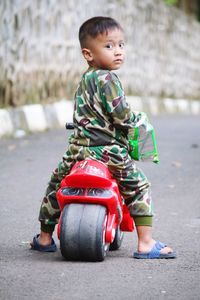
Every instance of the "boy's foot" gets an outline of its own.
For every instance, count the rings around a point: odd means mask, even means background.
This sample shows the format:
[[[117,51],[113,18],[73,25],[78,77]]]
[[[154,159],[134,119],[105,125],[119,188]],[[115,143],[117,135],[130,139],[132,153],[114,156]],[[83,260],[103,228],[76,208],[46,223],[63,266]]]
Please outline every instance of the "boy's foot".
[[[40,234],[36,234],[38,235],[34,236],[33,240],[30,244],[32,250],[36,250],[42,252],[55,252],[57,250],[57,246],[56,246],[55,242],[52,237],[51,237],[50,241],[48,238],[45,243],[45,241],[41,239]],[[48,244],[47,242],[48,240]]]
[[[176,254],[172,249],[168,247],[164,244],[158,241],[156,243],[155,241],[150,251],[139,251],[134,253],[133,256],[134,258],[143,259],[163,259],[163,258],[167,259],[172,258],[176,258]]]

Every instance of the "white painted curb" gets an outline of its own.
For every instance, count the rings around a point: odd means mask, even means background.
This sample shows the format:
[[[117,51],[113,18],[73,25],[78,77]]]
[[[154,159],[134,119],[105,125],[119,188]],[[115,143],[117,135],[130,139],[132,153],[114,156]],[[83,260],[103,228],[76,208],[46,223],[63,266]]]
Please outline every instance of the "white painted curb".
[[[34,132],[41,132],[46,130],[47,128],[47,123],[44,111],[42,105],[38,104],[34,104],[36,105],[27,105],[23,106],[18,110],[20,115],[21,121],[21,126],[25,131]]]
[[[6,109],[0,109],[0,138],[4,136],[8,136],[12,134],[14,129],[10,115]]]
[[[58,102],[57,102],[53,104],[54,109],[58,120],[58,123],[61,127],[65,126],[66,122],[72,122],[73,118],[73,101],[60,100],[62,101]]]
[[[196,100],[197,101],[193,100],[195,101],[191,101],[191,112],[193,115],[197,115],[200,114],[200,102]]]

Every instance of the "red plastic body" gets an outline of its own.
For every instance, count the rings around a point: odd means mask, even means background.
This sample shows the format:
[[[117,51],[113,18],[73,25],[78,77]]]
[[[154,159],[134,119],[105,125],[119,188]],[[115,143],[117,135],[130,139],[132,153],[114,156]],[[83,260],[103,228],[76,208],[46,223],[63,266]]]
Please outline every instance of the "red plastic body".
[[[68,175],[62,180],[60,189],[57,192],[56,196],[61,210],[61,215],[63,209],[67,204],[74,203],[79,203],[98,204],[106,207],[107,211],[107,219],[105,239],[106,243],[112,243],[114,238],[116,229],[119,224],[122,231],[133,231],[133,220],[130,216],[128,211],[125,205],[123,205],[121,196],[119,192],[116,180],[112,178],[110,173],[106,165],[99,161],[90,159],[86,159],[86,160],[76,163],[71,170],[69,175]],[[68,195],[64,194],[64,188],[75,188],[82,189],[82,195]],[[103,195],[89,195],[90,189],[100,189],[108,192]],[[58,238],[60,238],[60,221],[58,227]]]

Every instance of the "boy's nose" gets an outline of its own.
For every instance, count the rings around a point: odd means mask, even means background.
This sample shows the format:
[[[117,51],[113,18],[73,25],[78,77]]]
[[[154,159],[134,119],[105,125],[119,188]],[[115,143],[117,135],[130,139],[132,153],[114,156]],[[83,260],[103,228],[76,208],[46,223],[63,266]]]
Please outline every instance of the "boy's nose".
[[[118,47],[116,47],[115,50],[115,55],[120,56],[122,55],[122,49]]]

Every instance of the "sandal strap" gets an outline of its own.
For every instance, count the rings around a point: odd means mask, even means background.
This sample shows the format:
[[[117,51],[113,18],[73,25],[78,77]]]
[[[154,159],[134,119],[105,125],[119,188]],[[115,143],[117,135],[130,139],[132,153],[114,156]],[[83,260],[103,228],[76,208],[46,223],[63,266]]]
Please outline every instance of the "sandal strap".
[[[160,250],[166,247],[166,244],[162,243],[159,241],[157,241],[151,250],[148,255],[150,259],[151,258],[158,258],[160,255]]]

